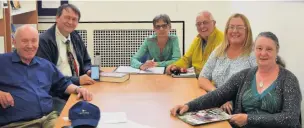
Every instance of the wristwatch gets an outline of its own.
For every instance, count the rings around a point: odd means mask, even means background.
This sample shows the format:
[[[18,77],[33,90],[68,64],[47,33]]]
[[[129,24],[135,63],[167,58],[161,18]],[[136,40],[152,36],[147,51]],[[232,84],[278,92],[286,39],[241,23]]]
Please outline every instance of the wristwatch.
[[[77,87],[74,92],[74,93],[78,94],[78,91],[77,90],[83,87],[81,86],[77,86]]]

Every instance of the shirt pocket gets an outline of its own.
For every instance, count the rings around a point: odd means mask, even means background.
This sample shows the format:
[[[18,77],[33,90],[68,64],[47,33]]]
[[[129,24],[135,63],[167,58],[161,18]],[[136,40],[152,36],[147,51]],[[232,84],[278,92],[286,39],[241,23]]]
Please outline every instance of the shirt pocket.
[[[46,91],[48,93],[49,92],[52,85],[50,78],[49,78],[44,74],[38,73],[37,75],[38,81],[38,85],[39,89]]]

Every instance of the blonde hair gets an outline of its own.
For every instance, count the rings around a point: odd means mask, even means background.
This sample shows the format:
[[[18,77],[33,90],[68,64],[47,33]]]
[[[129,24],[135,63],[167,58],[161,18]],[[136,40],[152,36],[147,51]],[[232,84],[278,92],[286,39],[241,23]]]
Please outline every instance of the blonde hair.
[[[229,43],[227,35],[228,30],[229,26],[229,24],[232,18],[241,18],[245,24],[246,30],[247,36],[246,34],[245,42],[243,46],[244,50],[241,56],[249,56],[253,49],[253,40],[251,27],[249,21],[245,15],[238,13],[231,15],[226,24],[224,38],[224,42],[220,44],[221,45],[217,48],[216,55],[218,57],[225,56],[226,50],[228,49],[229,45]]]

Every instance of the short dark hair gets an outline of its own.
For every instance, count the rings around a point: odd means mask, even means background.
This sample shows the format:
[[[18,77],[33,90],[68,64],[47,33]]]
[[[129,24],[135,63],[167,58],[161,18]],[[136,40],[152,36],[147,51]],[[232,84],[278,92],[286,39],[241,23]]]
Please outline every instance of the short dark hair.
[[[57,10],[56,16],[60,17],[62,15],[63,9],[71,8],[78,16],[78,22],[80,20],[81,14],[79,10],[75,5],[71,4],[64,4],[60,6]]]
[[[160,21],[158,20],[163,20],[167,25],[171,25],[171,21],[168,15],[166,14],[161,14],[156,16],[155,16],[153,20],[153,26],[157,25],[156,24],[156,22]]]
[[[256,39],[258,39],[260,37],[265,37],[272,40],[272,42],[273,40],[276,46],[278,52],[279,51],[280,45],[279,46],[279,41],[277,37],[274,33],[267,31],[265,32],[263,32],[259,33]],[[286,66],[286,65],[282,58],[278,55],[276,59],[276,63],[281,66],[285,68]]]

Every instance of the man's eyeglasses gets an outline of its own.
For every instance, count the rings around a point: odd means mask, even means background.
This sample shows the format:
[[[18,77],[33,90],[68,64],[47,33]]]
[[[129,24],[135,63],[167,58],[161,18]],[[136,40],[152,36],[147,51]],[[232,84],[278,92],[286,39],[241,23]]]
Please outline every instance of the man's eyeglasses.
[[[240,31],[241,30],[245,30],[247,28],[244,26],[238,26],[230,25],[229,27],[228,25],[228,30],[234,31],[235,30]]]
[[[169,24],[164,24],[160,25],[156,25],[154,26],[156,30],[157,29],[161,29],[159,28],[167,29],[168,25]]]
[[[198,22],[197,21],[195,25],[198,27],[202,25],[208,25],[214,21],[212,20],[208,20],[210,21],[205,20],[207,21]]]

